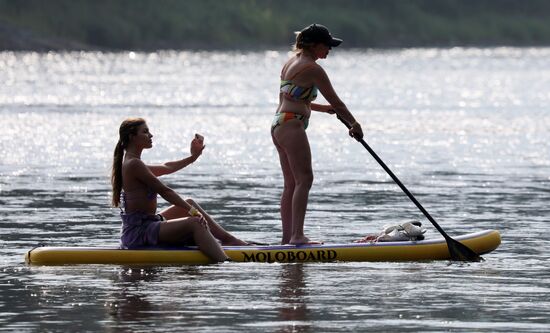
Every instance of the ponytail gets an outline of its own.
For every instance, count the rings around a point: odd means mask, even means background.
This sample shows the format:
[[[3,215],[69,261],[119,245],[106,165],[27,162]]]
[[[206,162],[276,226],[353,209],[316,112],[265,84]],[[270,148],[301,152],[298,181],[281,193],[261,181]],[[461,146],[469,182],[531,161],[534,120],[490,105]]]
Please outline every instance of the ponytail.
[[[126,149],[130,139],[130,135],[134,135],[137,133],[138,127],[146,123],[144,119],[140,118],[128,118],[121,123],[119,130],[119,140],[114,150],[113,157],[112,171],[111,175],[112,195],[111,205],[114,207],[119,207],[123,181],[122,176],[122,163],[124,155],[124,150]]]
[[[315,45],[315,43],[309,42],[305,42],[304,40],[303,33],[301,32],[295,32],[296,36],[296,39],[292,49],[296,54],[300,54],[304,52],[304,51],[309,52],[311,52],[311,48]]]
[[[111,180],[112,190],[113,188],[112,194],[112,198],[111,205],[114,207],[119,207],[120,203],[120,198],[122,187],[122,163],[124,152],[124,148],[122,147],[122,143],[120,139],[115,148],[114,152],[112,168]]]

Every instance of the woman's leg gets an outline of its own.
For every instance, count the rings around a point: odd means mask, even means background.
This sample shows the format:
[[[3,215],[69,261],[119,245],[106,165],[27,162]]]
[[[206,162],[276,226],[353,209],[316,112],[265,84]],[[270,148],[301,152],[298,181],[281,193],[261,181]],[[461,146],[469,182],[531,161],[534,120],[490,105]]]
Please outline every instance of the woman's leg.
[[[295,184],[292,199],[292,235],[289,244],[300,244],[311,243],[309,239],[304,234],[304,223],[308,200],[309,193],[313,180],[313,175],[311,163],[311,152],[308,139],[302,122],[298,120],[290,120],[283,125],[278,127],[274,131],[274,137],[276,141],[286,154],[288,160],[288,164],[294,177]]]
[[[222,227],[196,202],[192,199],[186,199],[186,203],[187,202],[201,212],[201,213],[208,223],[210,231],[215,238],[221,241],[223,245],[248,245],[248,243],[237,238],[231,234]],[[188,211],[183,208],[175,206],[171,206],[159,213],[167,220],[176,219],[184,217],[189,217]]]
[[[281,244],[288,244],[292,236],[292,199],[295,187],[294,176],[290,167],[286,153],[282,147],[277,143],[276,139],[272,136],[273,141],[277,149],[284,180],[284,185],[280,203],[280,213],[282,224],[282,239]]]
[[[228,257],[209,230],[206,221],[202,220],[198,217],[191,217],[189,218],[185,218],[165,221],[160,224],[159,237],[159,243],[177,243],[187,236],[192,235],[196,244],[203,253],[216,262],[221,262],[228,259]]]

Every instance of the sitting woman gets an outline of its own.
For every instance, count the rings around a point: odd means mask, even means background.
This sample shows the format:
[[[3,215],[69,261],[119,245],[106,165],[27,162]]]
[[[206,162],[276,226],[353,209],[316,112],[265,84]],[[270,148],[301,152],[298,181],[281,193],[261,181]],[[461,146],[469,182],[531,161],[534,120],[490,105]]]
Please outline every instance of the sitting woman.
[[[224,245],[247,245],[247,243],[233,236],[216,223],[196,202],[190,199],[184,200],[173,190],[160,181],[157,177],[163,175],[173,173],[193,163],[202,153],[204,146],[202,136],[196,134],[191,143],[191,156],[178,161],[168,162],[161,165],[146,165],[141,159],[141,154],[144,149],[152,148],[152,136],[144,119],[138,118],[131,118],[123,121],[119,129],[119,140],[115,148],[111,180],[113,191],[112,205],[119,208],[122,200],[123,210],[121,214],[122,221],[121,244],[123,248],[133,248],[150,245],[169,245],[196,244],[203,253],[216,262],[229,260],[217,240]],[[173,205],[157,214],[157,194]]]

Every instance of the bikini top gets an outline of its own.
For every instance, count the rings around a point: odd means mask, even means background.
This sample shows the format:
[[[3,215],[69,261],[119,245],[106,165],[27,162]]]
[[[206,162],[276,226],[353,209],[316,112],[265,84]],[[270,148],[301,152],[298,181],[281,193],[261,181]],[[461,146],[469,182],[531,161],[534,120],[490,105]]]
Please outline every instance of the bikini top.
[[[295,84],[292,81],[297,75],[301,73],[305,70],[315,65],[314,64],[310,64],[303,67],[300,71],[296,72],[293,76],[286,80],[282,80],[282,75],[281,73],[280,92],[287,98],[294,101],[299,101],[303,102],[308,103],[316,99],[318,93],[318,89],[314,84],[310,87],[302,87]],[[286,66],[282,68],[284,72]]]

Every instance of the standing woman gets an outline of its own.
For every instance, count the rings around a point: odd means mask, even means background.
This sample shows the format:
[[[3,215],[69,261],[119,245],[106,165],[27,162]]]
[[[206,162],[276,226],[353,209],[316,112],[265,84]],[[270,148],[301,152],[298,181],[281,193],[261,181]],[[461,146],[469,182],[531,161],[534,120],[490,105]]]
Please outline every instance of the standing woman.
[[[282,69],[280,86],[279,103],[271,128],[272,138],[278,152],[284,179],[284,188],[282,193],[280,210],[282,222],[282,244],[308,244],[315,243],[304,235],[304,222],[308,200],[308,196],[313,180],[311,157],[311,152],[306,132],[311,111],[316,111],[339,115],[352,126],[348,133],[354,138],[363,138],[363,133],[360,125],[337,95],[333,88],[329,78],[324,70],[316,61],[327,57],[331,48],[340,45],[341,39],[333,38],[326,27],[318,24],[312,24],[298,33],[294,47],[295,54],[286,62]],[[326,105],[311,103],[317,96],[318,90],[330,104]]]
[[[191,199],[184,200],[177,193],[160,181],[157,177],[175,172],[196,161],[204,149],[203,138],[197,134],[191,143],[191,156],[177,161],[168,162],[160,165],[146,165],[141,159],[142,150],[152,148],[152,136],[144,119],[140,118],[130,118],[123,121],[119,129],[119,140],[115,149],[111,180],[113,191],[112,205],[118,208],[122,204],[124,209],[121,214],[122,220],[121,244],[122,248],[132,248],[150,245],[164,244],[169,245],[196,244],[203,253],[216,262],[224,261],[229,259],[216,239],[220,240],[223,245],[246,245],[247,243],[231,235],[215,222],[196,202]],[[173,205],[156,215],[158,194]]]

